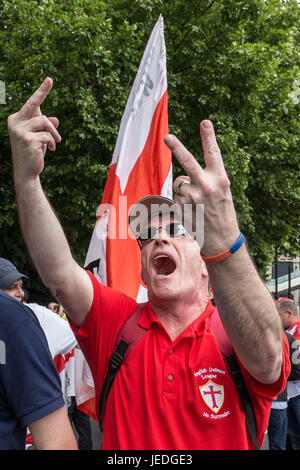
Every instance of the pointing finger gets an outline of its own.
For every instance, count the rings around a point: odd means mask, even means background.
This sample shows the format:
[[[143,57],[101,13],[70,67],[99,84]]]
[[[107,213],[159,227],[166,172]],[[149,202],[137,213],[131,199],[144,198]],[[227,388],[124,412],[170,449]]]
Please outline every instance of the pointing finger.
[[[175,136],[171,135],[167,135],[164,139],[164,141],[186,173],[190,178],[192,182],[198,181],[201,177],[203,173],[203,170],[199,164],[193,156]]]
[[[29,119],[33,117],[36,113],[40,114],[38,111],[40,106],[43,102],[49,93],[52,87],[53,83],[51,78],[47,77],[37,90],[33,94],[27,101],[20,110],[18,114],[20,118],[25,119]]]

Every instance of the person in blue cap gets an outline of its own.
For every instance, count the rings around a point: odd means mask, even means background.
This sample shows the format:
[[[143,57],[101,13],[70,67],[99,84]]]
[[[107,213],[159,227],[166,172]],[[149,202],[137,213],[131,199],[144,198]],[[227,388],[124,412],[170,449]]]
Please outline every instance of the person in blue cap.
[[[35,448],[40,450],[61,449],[78,449],[77,443],[69,421],[62,393],[60,380],[51,356],[45,335],[33,311],[21,302],[24,292],[22,288],[22,279],[28,277],[23,274],[7,259],[0,258],[0,450],[25,450],[26,429],[28,427],[35,443]]]
[[[20,273],[14,265],[8,260],[4,258],[0,258],[0,289],[4,292],[17,300],[21,301],[24,295],[24,292],[22,288],[23,284],[23,278],[29,278],[24,274]]]

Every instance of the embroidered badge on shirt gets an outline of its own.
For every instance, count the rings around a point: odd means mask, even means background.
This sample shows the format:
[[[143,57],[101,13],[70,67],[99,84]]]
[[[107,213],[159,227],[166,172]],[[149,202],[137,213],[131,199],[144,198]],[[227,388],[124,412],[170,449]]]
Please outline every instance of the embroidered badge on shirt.
[[[205,385],[199,386],[199,389],[202,397],[207,406],[215,413],[218,413],[222,406],[224,402],[224,386],[216,383],[211,380],[209,380]]]

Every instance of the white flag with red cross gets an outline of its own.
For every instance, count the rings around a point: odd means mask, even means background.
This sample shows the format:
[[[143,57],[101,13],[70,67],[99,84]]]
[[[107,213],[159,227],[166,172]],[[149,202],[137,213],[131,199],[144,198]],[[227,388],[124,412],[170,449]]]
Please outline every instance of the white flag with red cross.
[[[171,153],[164,143],[164,136],[168,134],[168,106],[166,60],[166,51],[164,38],[163,19],[161,15],[153,30],[144,53],[122,118],[118,136],[106,184],[84,267],[94,273],[101,283],[119,290],[140,302],[145,301],[147,297],[147,292],[140,279],[140,252],[136,240],[130,237],[128,227],[128,212],[131,206],[142,197],[155,194],[172,198],[172,166]]]
[[[85,262],[85,268],[91,271],[101,283],[117,289],[140,302],[147,301],[147,291],[141,280],[140,251],[136,240],[129,236],[128,215],[130,207],[143,197],[155,194],[172,198],[172,154],[163,142],[164,136],[168,134],[168,106],[166,60],[166,51],[164,38],[163,19],[161,15],[153,30],[143,55],[121,122],[117,140],[107,180]],[[78,408],[96,419],[94,398],[79,405]]]

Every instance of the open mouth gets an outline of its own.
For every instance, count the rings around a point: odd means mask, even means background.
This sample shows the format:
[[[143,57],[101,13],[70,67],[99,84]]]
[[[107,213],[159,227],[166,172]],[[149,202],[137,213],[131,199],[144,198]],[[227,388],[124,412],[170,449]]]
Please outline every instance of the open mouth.
[[[154,257],[154,261],[153,264],[156,274],[159,275],[168,276],[174,272],[176,268],[176,264],[172,258],[165,254],[159,254]]]

